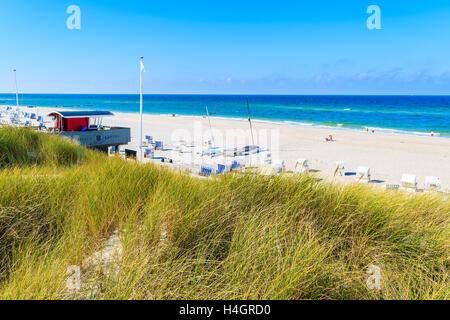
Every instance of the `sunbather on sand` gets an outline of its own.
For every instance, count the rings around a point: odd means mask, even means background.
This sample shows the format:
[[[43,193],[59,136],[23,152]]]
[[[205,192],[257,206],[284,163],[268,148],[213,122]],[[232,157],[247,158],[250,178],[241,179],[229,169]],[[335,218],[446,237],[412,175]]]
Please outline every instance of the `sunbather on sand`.
[[[331,135],[329,135],[326,139],[327,142],[333,142],[336,140],[333,140],[333,136]]]

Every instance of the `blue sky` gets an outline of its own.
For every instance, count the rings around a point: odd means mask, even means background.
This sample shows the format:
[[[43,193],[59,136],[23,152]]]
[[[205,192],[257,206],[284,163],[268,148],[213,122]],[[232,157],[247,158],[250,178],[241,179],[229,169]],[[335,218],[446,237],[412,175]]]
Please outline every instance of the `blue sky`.
[[[138,93],[139,69],[138,58],[144,56],[147,69],[145,76],[145,93],[290,94],[450,94],[450,1],[355,0],[277,1],[211,1],[95,0],[48,1],[44,0],[0,1],[0,92],[14,92],[12,69],[17,68],[20,91],[27,93]],[[367,7],[374,4],[381,8],[382,30],[370,30],[366,27]],[[70,30],[66,27],[67,7],[74,4],[81,8],[81,30]]]

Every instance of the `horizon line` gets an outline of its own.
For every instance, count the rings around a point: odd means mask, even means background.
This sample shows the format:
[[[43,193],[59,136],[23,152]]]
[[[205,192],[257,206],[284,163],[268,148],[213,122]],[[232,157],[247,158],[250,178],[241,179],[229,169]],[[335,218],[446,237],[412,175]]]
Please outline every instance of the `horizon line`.
[[[450,96],[450,94],[432,94],[419,94],[421,93],[413,94],[397,93],[391,94],[384,94],[362,93],[343,93],[339,94],[329,93],[297,93],[293,94],[281,93],[144,93],[144,95],[152,95],[156,96],[161,95],[179,95],[218,96],[283,96]],[[53,93],[49,92],[35,93],[29,93],[19,92],[19,95],[139,95],[139,93],[79,93],[81,92],[73,93]],[[1,93],[0,91],[0,95],[15,95],[15,92],[11,93]]]

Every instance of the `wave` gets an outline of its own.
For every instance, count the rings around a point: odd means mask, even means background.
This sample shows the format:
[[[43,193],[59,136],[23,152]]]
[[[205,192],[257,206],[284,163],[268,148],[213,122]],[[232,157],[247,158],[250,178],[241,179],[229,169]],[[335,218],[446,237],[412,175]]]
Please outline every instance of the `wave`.
[[[404,134],[408,135],[427,136],[431,136],[432,134],[435,136],[441,136],[441,133],[437,132],[426,132],[416,131],[412,131],[397,129],[390,128],[374,127],[368,127],[369,131],[374,130],[375,132],[379,132],[391,134]]]

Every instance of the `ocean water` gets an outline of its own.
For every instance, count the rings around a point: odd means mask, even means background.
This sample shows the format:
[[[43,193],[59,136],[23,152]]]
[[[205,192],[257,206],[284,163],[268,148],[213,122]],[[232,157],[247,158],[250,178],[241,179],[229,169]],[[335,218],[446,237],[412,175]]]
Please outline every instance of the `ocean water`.
[[[249,100],[252,119],[287,123],[292,125],[315,126],[326,126],[360,130],[368,127],[373,128],[378,132],[394,132],[421,135],[430,135],[431,131],[443,137],[450,138],[450,96],[313,96],[303,95],[299,96],[277,95],[249,95]],[[247,119],[246,96],[240,95],[144,95],[144,112],[152,114],[206,115],[205,106],[208,106],[211,116],[216,117],[238,118]],[[26,94],[19,97],[21,105],[52,107],[59,109],[67,108],[108,110],[118,112],[139,112],[139,95],[133,95],[69,94],[65,95],[51,94]],[[9,94],[0,94],[0,105],[15,105],[15,95]]]

